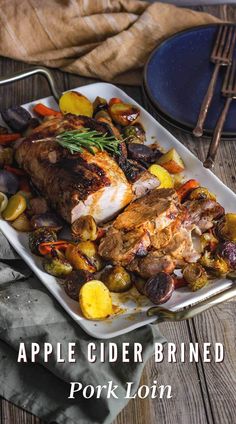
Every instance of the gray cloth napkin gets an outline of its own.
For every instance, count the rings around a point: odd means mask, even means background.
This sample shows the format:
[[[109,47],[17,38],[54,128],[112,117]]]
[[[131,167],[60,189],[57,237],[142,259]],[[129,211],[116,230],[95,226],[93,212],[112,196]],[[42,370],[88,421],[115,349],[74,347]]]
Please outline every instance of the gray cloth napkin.
[[[143,344],[143,363],[100,363],[100,361],[89,363],[87,359],[87,344],[95,340],[88,336],[64,311],[25,264],[12,249],[4,236],[0,232],[0,395],[6,399],[47,421],[62,424],[71,424],[110,423],[129,400],[124,399],[126,381],[135,381],[134,391],[137,389],[144,365],[152,353],[154,341],[165,342],[157,327],[146,326],[120,337],[109,340],[117,343],[119,351],[123,342],[129,342],[131,347],[135,341]],[[53,356],[48,363],[43,363],[42,355],[36,363],[17,363],[17,356],[20,341],[25,343],[29,347],[32,342],[42,343],[49,342],[55,346],[60,341],[65,348],[68,342],[76,342],[77,347],[76,354],[78,361],[74,363],[57,363]],[[100,398],[68,400],[70,381],[79,381],[85,385],[107,384],[110,379],[119,386],[119,399],[108,399],[104,396]]]

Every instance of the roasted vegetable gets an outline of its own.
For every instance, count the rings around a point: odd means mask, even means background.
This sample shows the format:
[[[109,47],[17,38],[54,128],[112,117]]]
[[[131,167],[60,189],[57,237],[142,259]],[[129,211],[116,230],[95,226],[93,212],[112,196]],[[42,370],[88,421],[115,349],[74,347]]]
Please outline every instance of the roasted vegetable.
[[[68,241],[62,240],[58,240],[60,241],[50,242],[46,242],[40,243],[39,247],[38,248],[39,253],[44,256],[48,255],[52,255],[54,251],[61,252],[65,252],[67,248],[70,243]]]
[[[54,231],[58,231],[62,229],[63,225],[62,221],[58,216],[51,212],[47,212],[45,213],[39,214],[32,217],[31,222],[32,227],[36,229],[36,228],[47,227],[53,229]]]
[[[185,168],[184,164],[177,151],[173,148],[168,151],[168,152],[164,154],[158,159],[157,163],[163,167],[169,172],[173,174],[175,174],[183,171]]]
[[[135,122],[138,118],[140,114],[140,110],[135,106],[129,104],[123,103],[113,103],[109,108],[109,112],[114,122],[115,122],[120,125],[125,126],[129,125]]]
[[[25,213],[20,214],[22,215],[17,216],[19,217],[14,221],[12,223],[12,227],[17,230],[23,232],[27,232],[32,231],[32,227],[30,222],[28,218]]]
[[[92,117],[93,115],[93,106],[89,99],[80,93],[75,91],[71,91],[64,93],[61,97],[59,101],[59,106],[62,113],[65,114],[71,113],[77,115],[82,115]]]
[[[93,103],[93,115],[95,116],[98,112],[102,110],[106,110],[108,109],[108,105],[106,99],[105,99],[101,97],[97,96]]]
[[[236,270],[236,243],[234,242],[227,241],[222,244],[219,245],[217,249],[217,254],[227,262],[231,270]]]
[[[159,165],[155,164],[152,164],[148,169],[149,172],[154,175],[159,179],[160,183],[160,184],[157,189],[162,188],[173,188],[174,186],[174,182],[171,175],[169,173],[166,169]]]
[[[111,268],[107,268],[102,274],[101,278],[104,283],[111,292],[118,292],[116,293],[124,292],[130,289],[132,285],[132,281],[129,273],[121,266],[114,266]]]
[[[203,187],[199,187],[191,191],[190,196],[189,194],[189,199],[191,200],[195,200],[208,199],[216,201],[216,196],[207,189],[208,188]]]
[[[33,111],[37,114],[42,117],[46,117],[50,116],[59,117],[61,116],[61,112],[57,111],[46,106],[41,103],[39,103],[34,106]]]
[[[0,146],[0,166],[3,167],[5,165],[11,165],[13,162],[13,149],[9,147],[5,147]]]
[[[236,214],[232,213],[227,213],[223,218],[217,225],[216,229],[216,233],[221,239],[236,242]]]
[[[90,241],[85,241],[74,245],[70,244],[66,250],[66,257],[72,265],[74,269],[78,270],[79,269],[87,271],[93,273],[101,269],[101,260],[97,252],[97,248],[94,242]]]
[[[92,280],[84,284],[81,289],[79,295],[79,301],[82,313],[88,319],[93,319],[95,320],[100,319],[104,319],[112,314],[112,301],[110,293],[106,286],[100,281],[96,280]]]
[[[48,206],[46,200],[42,197],[34,197],[29,200],[30,216],[31,215],[41,215],[46,213],[47,211],[48,213]]]
[[[144,287],[144,291],[146,296],[155,304],[162,304],[168,301],[170,298],[174,290],[174,281],[172,277],[168,274],[164,272],[159,272],[156,276],[149,279],[146,283]]]
[[[134,284],[136,288],[140,294],[145,295],[145,290],[144,290],[146,282],[144,279],[137,275],[135,275],[134,280]]]
[[[20,138],[20,134],[18,133],[8,133],[10,134],[5,134],[1,135],[0,133],[0,145],[5,146],[6,146],[15,141],[19,139]]]
[[[186,280],[192,291],[196,291],[200,289],[205,286],[208,282],[208,279],[207,274],[205,270],[201,265],[197,263],[192,263],[194,264],[189,264],[184,268],[183,272],[183,276],[185,280]]]
[[[124,128],[123,133],[125,140],[128,143],[139,143],[143,144],[146,140],[146,136],[145,131],[143,127],[140,123],[137,123],[133,125],[130,125]]]
[[[72,271],[67,277],[64,283],[64,287],[65,291],[68,295],[70,297],[74,300],[79,301],[79,293],[82,286],[88,281],[93,279],[93,274],[83,270],[75,270],[77,271]]]
[[[180,289],[178,288],[186,287],[188,285],[187,281],[183,278],[180,277],[176,278],[178,277],[173,277],[174,282],[174,286],[175,290]]]
[[[50,242],[57,241],[57,237],[56,232],[51,229],[44,227],[43,228],[39,228],[30,233],[29,238],[29,245],[31,252],[37,255],[39,255],[40,254],[38,249],[40,244],[44,242]]]
[[[25,198],[20,194],[18,193],[14,195],[9,199],[7,206],[4,210],[2,214],[2,216],[5,220],[9,221],[13,221],[17,219],[25,210],[27,206],[27,204]]]
[[[51,257],[45,259],[43,265],[46,272],[58,278],[66,276],[72,272],[72,267],[71,265],[64,257],[60,256],[56,256],[54,257],[49,258]]]
[[[208,251],[205,251],[203,255],[200,259],[200,264],[201,262],[202,266],[206,268],[208,273],[213,276],[215,277],[223,275],[228,273],[229,271],[229,266],[225,259],[224,259],[218,255],[215,255],[215,254]]]
[[[90,240],[92,241],[96,240],[98,233],[97,227],[96,223],[94,219],[91,215],[84,215],[86,216],[82,216],[75,221],[74,222],[71,227],[72,235],[72,236],[75,241],[86,241]]]
[[[24,131],[28,126],[31,119],[31,115],[30,114],[27,110],[20,106],[13,106],[2,112],[2,117],[3,119],[12,130],[20,133]]]
[[[153,150],[149,147],[143,144],[134,143],[130,143],[128,144],[127,145],[128,157],[134,160],[144,163],[152,163],[154,156]]]
[[[207,232],[203,234],[202,234],[200,238],[201,251],[204,252],[205,250],[214,251],[216,248],[219,242],[219,241],[214,235],[212,232]]]
[[[180,202],[182,202],[191,192],[193,190],[199,187],[199,182],[196,180],[193,179],[189,180],[183,184],[178,188],[177,192]]]
[[[6,208],[8,203],[8,199],[6,195],[4,193],[0,192],[0,215]]]
[[[113,104],[122,103],[122,100],[120,98],[114,97],[110,99],[109,102],[109,106],[112,106]]]
[[[4,170],[0,170],[0,191],[7,194],[15,194],[18,189],[19,185],[19,181],[17,177],[11,173],[8,172]]]

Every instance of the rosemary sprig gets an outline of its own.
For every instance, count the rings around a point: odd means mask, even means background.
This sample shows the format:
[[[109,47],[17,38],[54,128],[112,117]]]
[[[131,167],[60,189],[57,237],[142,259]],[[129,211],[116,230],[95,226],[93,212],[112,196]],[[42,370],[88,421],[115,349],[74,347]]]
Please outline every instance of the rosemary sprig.
[[[91,130],[87,128],[83,128],[76,130],[68,131],[61,133],[56,136],[56,140],[63,148],[67,148],[72,154],[77,153],[82,153],[83,149],[87,149],[93,156],[96,152],[95,148],[102,151],[106,151],[110,153],[114,153],[119,154],[119,148],[120,141],[113,136],[101,133],[95,130]]]

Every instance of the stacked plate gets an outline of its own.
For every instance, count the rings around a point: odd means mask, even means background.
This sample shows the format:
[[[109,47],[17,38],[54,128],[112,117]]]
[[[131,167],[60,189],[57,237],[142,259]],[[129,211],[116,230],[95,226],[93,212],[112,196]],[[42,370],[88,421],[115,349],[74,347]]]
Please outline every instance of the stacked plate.
[[[210,62],[211,53],[218,30],[218,24],[211,24],[198,27],[178,33],[168,39],[159,45],[151,55],[145,67],[144,74],[144,90],[149,100],[155,108],[159,116],[173,125],[187,132],[191,132],[196,124],[202,101],[207,90],[214,68],[214,64]],[[204,135],[211,136],[215,127],[219,115],[224,105],[225,100],[221,95],[221,89],[226,68],[222,67],[218,78],[213,100],[208,113],[204,128],[205,128]],[[236,138],[236,102],[233,102],[226,120],[222,137],[225,138]]]

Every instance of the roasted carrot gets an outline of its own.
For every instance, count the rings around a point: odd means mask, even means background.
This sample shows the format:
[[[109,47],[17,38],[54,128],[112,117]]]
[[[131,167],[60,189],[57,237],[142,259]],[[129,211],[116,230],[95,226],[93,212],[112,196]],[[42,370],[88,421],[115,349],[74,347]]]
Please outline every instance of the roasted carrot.
[[[49,108],[41,103],[34,105],[33,111],[38,114],[38,115],[42,117],[51,116],[60,117],[62,116],[61,112],[57,111],[53,109]]]
[[[0,145],[6,145],[12,142],[17,140],[17,139],[21,137],[22,136],[18,133],[11,133],[7,134],[0,134]]]
[[[26,174],[24,170],[17,168],[7,165],[6,166],[5,164],[4,169],[7,171],[18,176],[25,176]]]
[[[114,104],[118,103],[122,103],[122,100],[119,98],[111,98],[109,102],[109,107],[110,107]]]
[[[46,255],[52,253],[52,250],[66,250],[66,249],[70,243],[66,241],[62,240],[61,241],[51,242],[40,243],[39,247],[38,249],[41,255]]]
[[[194,179],[190,179],[192,180],[189,180],[182,185],[181,185],[177,191],[177,192],[180,202],[183,201],[192,190],[199,187],[200,185],[198,181]]]

